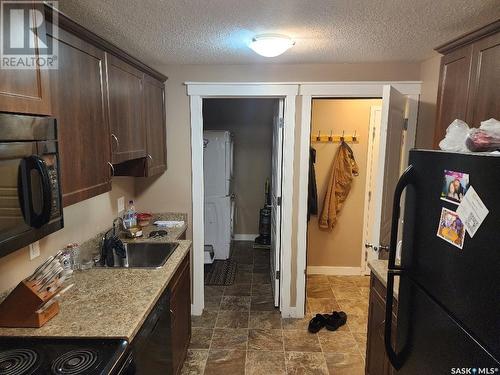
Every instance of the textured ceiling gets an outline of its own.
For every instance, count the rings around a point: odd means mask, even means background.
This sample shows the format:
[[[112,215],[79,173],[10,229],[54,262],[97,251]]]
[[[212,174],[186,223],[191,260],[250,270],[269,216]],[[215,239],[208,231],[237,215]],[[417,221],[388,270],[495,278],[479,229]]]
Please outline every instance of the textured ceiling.
[[[293,63],[334,63],[401,61],[420,61],[430,56],[434,47],[472,29],[500,18],[500,0],[176,0],[59,0],[59,7],[64,13],[133,55],[152,65],[169,64],[240,64],[266,62]],[[255,34],[268,32],[287,34],[296,40],[296,45],[280,57],[268,59],[258,56],[246,46]]]

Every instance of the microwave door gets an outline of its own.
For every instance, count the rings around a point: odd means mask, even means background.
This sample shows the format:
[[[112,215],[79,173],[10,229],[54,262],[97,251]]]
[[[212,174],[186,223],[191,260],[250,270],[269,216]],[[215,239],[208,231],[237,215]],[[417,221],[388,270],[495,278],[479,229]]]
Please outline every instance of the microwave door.
[[[19,194],[19,170],[23,159],[37,153],[37,147],[36,142],[10,142],[6,143],[0,143],[0,237],[1,242],[11,239],[31,230],[31,228],[25,220],[21,206],[21,202]]]

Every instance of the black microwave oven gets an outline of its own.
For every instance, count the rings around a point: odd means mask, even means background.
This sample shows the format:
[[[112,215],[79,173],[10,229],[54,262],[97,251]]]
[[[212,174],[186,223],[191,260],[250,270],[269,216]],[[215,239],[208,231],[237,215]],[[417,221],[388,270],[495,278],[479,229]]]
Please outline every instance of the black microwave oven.
[[[16,250],[36,241],[49,234],[63,228],[63,212],[61,202],[61,197],[56,120],[51,117],[43,117],[0,113],[0,258]]]

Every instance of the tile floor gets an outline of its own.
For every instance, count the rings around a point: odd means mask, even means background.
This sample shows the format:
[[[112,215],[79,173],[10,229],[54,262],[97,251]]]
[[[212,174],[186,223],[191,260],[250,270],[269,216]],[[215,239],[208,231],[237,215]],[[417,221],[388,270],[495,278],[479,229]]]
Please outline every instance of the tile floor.
[[[232,255],[238,262],[235,284],[226,287],[212,286],[205,287],[205,310],[202,316],[192,318],[192,339],[182,374],[230,375],[245,374],[249,375],[298,374],[324,374],[353,375],[364,374],[364,363],[368,301],[368,277],[343,277],[309,276],[307,286],[307,317],[303,319],[282,319],[278,310],[274,308],[269,273],[269,251],[252,249],[251,242],[234,242]],[[307,333],[307,326],[312,314],[340,309],[348,313],[348,323],[336,332],[330,332],[324,329],[317,334]]]

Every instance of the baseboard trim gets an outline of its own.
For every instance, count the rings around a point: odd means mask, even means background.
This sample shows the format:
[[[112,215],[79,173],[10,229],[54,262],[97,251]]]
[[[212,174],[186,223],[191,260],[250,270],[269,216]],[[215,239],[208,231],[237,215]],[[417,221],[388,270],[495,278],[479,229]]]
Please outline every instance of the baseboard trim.
[[[363,273],[362,267],[347,267],[325,266],[307,266],[307,275],[312,275],[316,274],[323,275],[337,275],[341,276],[362,275]]]
[[[234,240],[237,241],[254,241],[257,236],[258,238],[259,234],[235,234],[234,236]]]
[[[199,306],[195,304],[191,304],[191,315],[194,316],[201,316],[203,312],[203,306]]]

